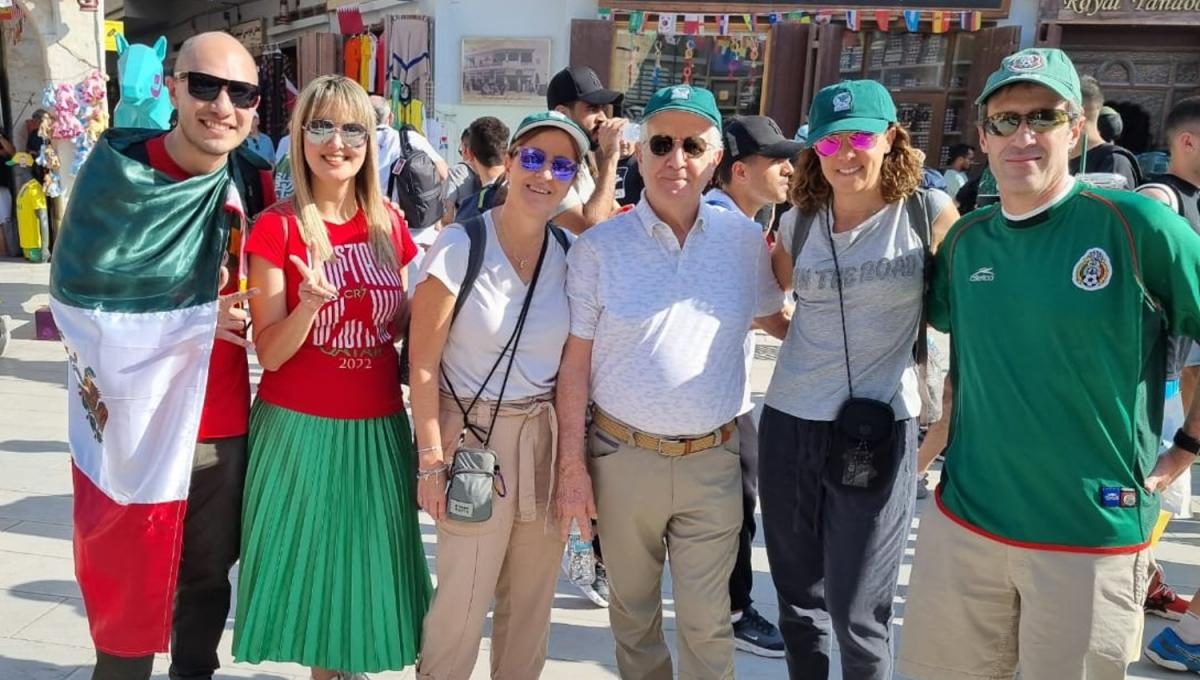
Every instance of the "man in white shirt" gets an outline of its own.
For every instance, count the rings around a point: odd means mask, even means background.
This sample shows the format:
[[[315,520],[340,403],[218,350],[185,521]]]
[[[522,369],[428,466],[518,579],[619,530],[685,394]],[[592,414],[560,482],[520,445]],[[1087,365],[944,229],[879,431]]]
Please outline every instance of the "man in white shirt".
[[[947,186],[946,191],[952,198],[956,198],[958,192],[968,180],[968,174],[974,159],[974,149],[968,144],[956,144],[949,149],[949,163],[943,175]]]
[[[586,230],[570,250],[567,290],[571,308],[571,332],[564,350],[558,383],[559,450],[558,513],[564,538],[574,520],[588,539],[590,518],[598,517],[611,584],[610,616],[620,675],[627,679],[671,679],[672,661],[662,633],[661,575],[669,551],[677,622],[680,678],[734,678],[733,643],[728,583],[742,521],[741,476],[735,419],[743,407],[746,372],[743,341],[754,323],[782,330],[783,295],[771,276],[768,252],[759,227],[743,215],[701,203],[701,196],[721,158],[721,118],[711,91],[680,84],[659,90],[647,104],[638,153],[646,188],[638,207]],[[589,399],[594,403],[591,426],[585,430],[585,412]]]

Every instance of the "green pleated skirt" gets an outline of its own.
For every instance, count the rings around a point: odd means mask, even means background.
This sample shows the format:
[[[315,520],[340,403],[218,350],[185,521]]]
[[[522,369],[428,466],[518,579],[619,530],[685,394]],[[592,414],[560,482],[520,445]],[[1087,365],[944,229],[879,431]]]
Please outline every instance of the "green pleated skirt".
[[[233,649],[235,659],[252,663],[271,660],[352,672],[398,670],[414,663],[421,646],[422,622],[431,600],[432,588],[417,517],[412,445],[406,414],[370,419],[340,419],[311,416],[258,400],[252,409],[249,433],[249,460],[244,499],[242,545]]]

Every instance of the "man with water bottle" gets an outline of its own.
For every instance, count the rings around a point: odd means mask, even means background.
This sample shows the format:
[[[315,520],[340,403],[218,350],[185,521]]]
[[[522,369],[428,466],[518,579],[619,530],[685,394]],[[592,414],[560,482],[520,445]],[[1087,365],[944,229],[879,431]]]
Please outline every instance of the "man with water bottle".
[[[768,252],[759,226],[740,213],[702,204],[702,194],[722,157],[721,116],[710,90],[678,84],[658,90],[647,104],[637,155],[646,187],[638,206],[585,231],[568,254],[568,296],[571,308],[571,332],[562,357],[556,403],[559,421],[557,509],[564,539],[575,523],[585,541],[591,537],[590,519],[599,518],[611,589],[609,612],[620,675],[628,680],[667,680],[672,677],[672,660],[662,632],[661,572],[669,554],[677,626],[680,678],[734,678],[729,583],[743,516],[737,416],[742,410],[746,371],[743,342],[756,320],[762,328],[783,329],[783,296],[771,273]],[[722,276],[712,276],[712,262],[724,262]],[[592,403],[590,425],[585,425],[588,402]]]

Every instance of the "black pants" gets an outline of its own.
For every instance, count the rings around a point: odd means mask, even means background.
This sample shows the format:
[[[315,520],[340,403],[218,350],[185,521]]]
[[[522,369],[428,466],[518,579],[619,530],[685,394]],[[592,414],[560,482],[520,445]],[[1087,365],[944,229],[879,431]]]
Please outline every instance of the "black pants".
[[[849,490],[826,476],[833,422],[801,420],[766,406],[760,422],[761,467],[759,472],[764,534],[771,571],[779,599],[781,633],[785,642],[789,676],[793,679],[816,680],[828,678],[832,631],[838,637],[843,677],[858,680],[891,680],[893,664],[891,640],[892,605],[915,504],[916,418],[895,422],[895,462],[892,469],[881,472],[891,478],[876,491]]]
[[[203,441],[197,444],[187,507],[171,637],[171,664],[169,673],[172,680],[208,680],[219,667],[217,647],[226,626],[232,595],[229,573],[240,554],[242,498],[247,466],[246,436]],[[154,656],[119,657],[98,651],[93,680],[149,680]]]
[[[729,583],[731,611],[736,613],[752,605],[751,593],[753,584],[753,569],[751,559],[752,542],[756,534],[755,513],[758,479],[758,438],[752,411],[738,417],[736,421],[740,438],[740,460],[742,475],[744,520],[739,535],[738,552]],[[602,560],[600,537],[598,533],[593,538],[593,548],[597,559]]]

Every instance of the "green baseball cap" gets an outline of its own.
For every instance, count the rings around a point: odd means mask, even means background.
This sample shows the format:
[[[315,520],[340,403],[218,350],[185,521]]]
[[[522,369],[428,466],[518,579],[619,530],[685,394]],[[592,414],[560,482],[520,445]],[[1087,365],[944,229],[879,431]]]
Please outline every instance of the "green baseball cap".
[[[1047,87],[1066,100],[1082,106],[1082,99],[1079,77],[1072,61],[1063,50],[1052,48],[1029,48],[1015,53],[1003,59],[1000,68],[989,76],[983,91],[976,100],[976,105],[983,105],[989,97],[999,89],[1008,85],[1021,82],[1035,83]]]
[[[834,133],[856,131],[884,133],[890,125],[897,122],[897,111],[891,95],[883,85],[874,80],[848,80],[822,88],[813,99],[808,115],[809,133],[807,139],[814,142]]]
[[[682,84],[661,88],[650,98],[643,111],[643,121],[656,113],[667,110],[680,110],[706,118],[718,128],[722,129],[722,116],[718,109],[712,92],[705,88]]]
[[[578,157],[585,155],[590,148],[591,141],[587,133],[577,124],[567,116],[558,111],[544,111],[529,115],[522,120],[514,133],[510,142],[510,146],[515,144],[519,138],[538,128],[547,127],[563,130],[569,134],[577,147]]]

